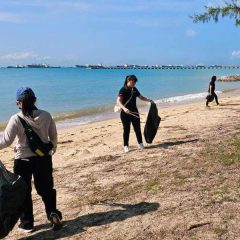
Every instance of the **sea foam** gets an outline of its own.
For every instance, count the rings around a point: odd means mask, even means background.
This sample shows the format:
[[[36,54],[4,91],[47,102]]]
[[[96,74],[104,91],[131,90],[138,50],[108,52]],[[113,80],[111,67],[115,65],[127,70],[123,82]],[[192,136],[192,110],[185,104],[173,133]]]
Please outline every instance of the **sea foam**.
[[[206,92],[203,92],[199,93],[189,94],[177,96],[166,98],[159,99],[155,101],[157,104],[166,103],[175,103],[184,102],[200,99],[204,98],[210,93]],[[216,91],[217,94],[221,94],[223,92],[221,91]]]

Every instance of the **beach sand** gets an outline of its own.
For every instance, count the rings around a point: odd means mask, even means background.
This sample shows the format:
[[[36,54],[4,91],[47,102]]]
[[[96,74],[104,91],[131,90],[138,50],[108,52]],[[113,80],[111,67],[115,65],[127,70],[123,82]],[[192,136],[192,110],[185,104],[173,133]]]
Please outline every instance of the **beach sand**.
[[[123,153],[122,144],[122,126],[119,118],[70,128],[60,129],[59,134],[58,148],[53,160],[55,187],[57,191],[58,207],[63,212],[64,222],[64,229],[54,233],[47,222],[42,201],[33,189],[34,212],[36,231],[31,234],[24,234],[17,232],[17,225],[6,239],[85,239],[90,240],[153,239],[240,239],[239,211],[240,207],[239,195],[240,177],[239,172],[240,162],[225,166],[216,156],[224,147],[227,142],[239,133],[240,96],[239,91],[223,93],[219,98],[221,106],[211,103],[209,108],[205,108],[205,101],[163,108],[158,111],[162,119],[159,130],[153,144],[147,145],[144,151],[137,150],[136,138],[132,128],[130,139],[130,151],[127,155]],[[0,152],[0,158],[11,171],[13,164],[13,146]],[[144,113],[141,118],[142,130],[148,113]]]

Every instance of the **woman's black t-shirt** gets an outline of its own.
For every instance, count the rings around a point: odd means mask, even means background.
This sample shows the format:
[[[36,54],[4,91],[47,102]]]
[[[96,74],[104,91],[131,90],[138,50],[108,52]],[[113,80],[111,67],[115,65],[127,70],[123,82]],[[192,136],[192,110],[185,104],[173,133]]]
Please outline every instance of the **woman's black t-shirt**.
[[[215,90],[215,82],[214,81],[210,81],[209,86],[208,92],[210,93],[210,94],[214,94]],[[210,85],[211,87],[211,93],[210,92]]]
[[[136,102],[136,98],[141,95],[137,88],[136,87],[130,88],[122,87],[119,92],[119,96],[121,97],[121,101],[124,106],[128,109],[132,111],[136,111],[137,109]],[[126,107],[125,104],[129,99],[131,100],[126,104]]]

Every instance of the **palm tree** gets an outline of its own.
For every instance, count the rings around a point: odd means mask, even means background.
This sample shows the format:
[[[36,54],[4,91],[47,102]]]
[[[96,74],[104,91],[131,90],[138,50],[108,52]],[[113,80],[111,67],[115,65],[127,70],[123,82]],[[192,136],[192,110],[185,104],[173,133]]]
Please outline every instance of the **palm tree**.
[[[240,25],[240,0],[232,0],[229,2],[230,1],[225,1],[225,5],[220,7],[209,7],[205,6],[206,12],[205,12],[201,14],[196,14],[193,16],[191,16],[191,17],[195,23],[201,22],[206,23],[204,22],[208,22],[212,19],[216,22],[218,22],[219,18],[220,17],[224,18],[225,17],[233,18],[235,21],[235,25],[238,26]]]

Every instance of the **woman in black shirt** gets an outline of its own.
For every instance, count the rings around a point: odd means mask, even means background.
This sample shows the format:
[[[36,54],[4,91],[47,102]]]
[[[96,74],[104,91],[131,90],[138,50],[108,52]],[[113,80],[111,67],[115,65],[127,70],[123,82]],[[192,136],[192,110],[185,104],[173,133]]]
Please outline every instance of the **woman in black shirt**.
[[[137,138],[138,144],[138,148],[141,150],[145,149],[144,148],[144,144],[143,146],[142,138],[139,113],[136,104],[136,99],[137,97],[144,101],[148,102],[152,102],[153,101],[141,95],[137,88],[136,89],[135,85],[138,80],[135,75],[127,75],[124,84],[124,86],[120,89],[119,94],[117,101],[118,105],[120,106],[122,110],[120,115],[123,126],[124,153],[125,151],[125,153],[129,152],[129,142],[130,126],[132,122],[132,124]]]
[[[212,76],[211,81],[210,81],[208,90],[209,94],[210,97],[208,97],[206,103],[206,107],[209,107],[208,104],[215,99],[217,105],[219,105],[218,98],[215,92],[215,83],[217,78],[215,77],[217,76]]]

